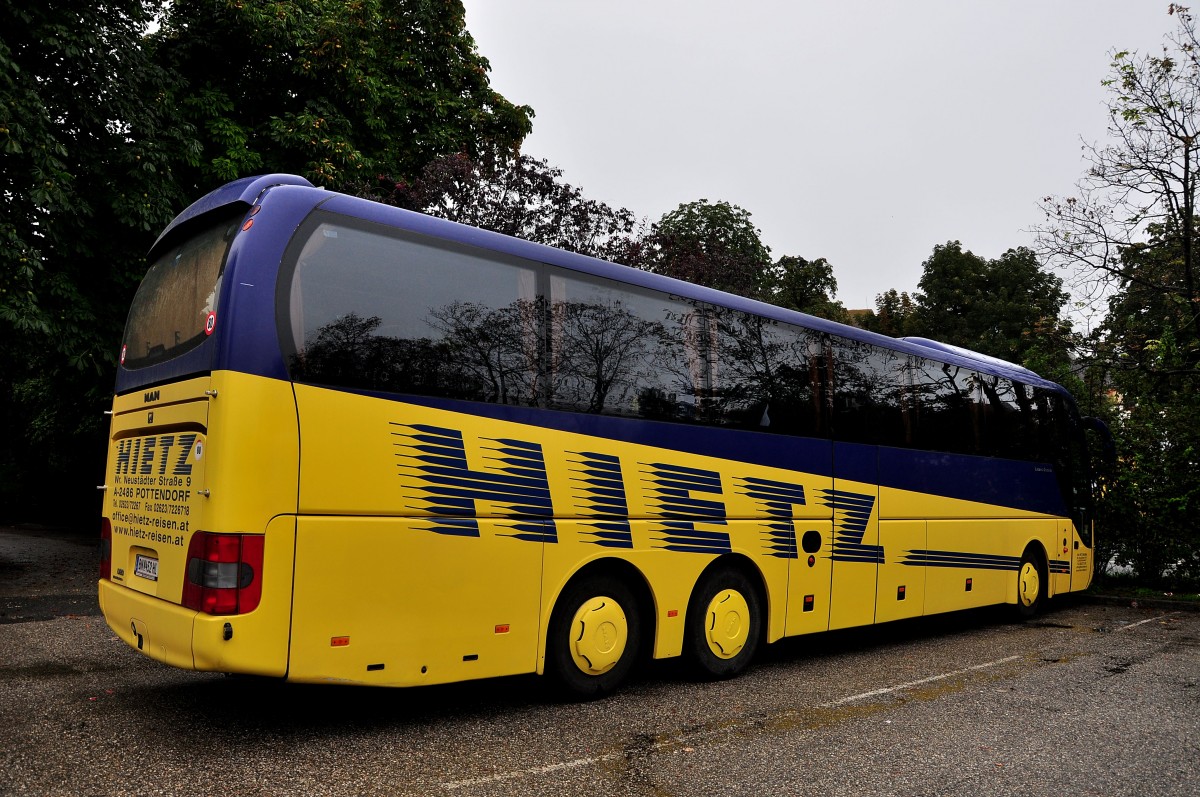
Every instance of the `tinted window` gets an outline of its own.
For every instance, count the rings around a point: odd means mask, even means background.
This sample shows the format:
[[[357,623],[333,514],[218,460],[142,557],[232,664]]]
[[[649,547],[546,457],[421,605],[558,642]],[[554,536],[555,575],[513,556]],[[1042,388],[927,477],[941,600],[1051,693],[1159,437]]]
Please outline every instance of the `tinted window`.
[[[471,249],[315,213],[291,246],[286,264],[291,272],[281,283],[281,301],[286,308],[282,338],[292,344],[291,370],[295,379],[317,383],[462,398],[509,404],[536,404],[539,400],[541,305],[537,297],[537,274],[533,265],[491,254],[485,257]]]
[[[894,446],[910,445],[914,429],[909,406],[908,357],[891,350],[851,340],[838,340],[832,346],[834,373],[834,435],[838,440]]]
[[[826,436],[829,416],[822,387],[827,381],[823,376],[825,343],[821,335],[806,329],[727,308],[713,308],[709,314],[712,371],[710,375],[711,399],[715,416],[721,424],[762,431],[811,436]]]
[[[199,345],[208,337],[215,319],[225,258],[237,227],[238,220],[224,219],[164,253],[149,269],[137,291],[127,321],[123,343],[123,365],[127,368],[140,368],[171,359]]]
[[[707,349],[703,340],[705,321],[703,309],[665,294],[555,273],[550,278],[551,297],[548,322],[547,393],[550,407],[583,412],[684,421],[696,420],[706,389],[708,377]]]
[[[924,449],[969,454],[987,454],[984,421],[985,412],[982,396],[982,376],[975,371],[956,365],[920,358],[913,358],[913,390],[918,410],[916,446]]]

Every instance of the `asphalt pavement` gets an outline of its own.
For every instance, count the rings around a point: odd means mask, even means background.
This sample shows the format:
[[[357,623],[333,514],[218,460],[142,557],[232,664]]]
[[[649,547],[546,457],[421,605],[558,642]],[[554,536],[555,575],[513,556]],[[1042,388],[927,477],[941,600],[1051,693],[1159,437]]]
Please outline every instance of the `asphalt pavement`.
[[[109,632],[95,606],[95,540],[42,529],[0,529],[0,795],[741,795],[1200,795],[1200,615],[1168,606],[1061,602],[1033,622],[1012,623],[1006,611],[986,610],[793,639],[771,646],[749,672],[731,681],[698,684],[669,663],[654,663],[612,698],[588,703],[559,703],[532,677],[406,690],[297,685],[176,670],[133,652]]]

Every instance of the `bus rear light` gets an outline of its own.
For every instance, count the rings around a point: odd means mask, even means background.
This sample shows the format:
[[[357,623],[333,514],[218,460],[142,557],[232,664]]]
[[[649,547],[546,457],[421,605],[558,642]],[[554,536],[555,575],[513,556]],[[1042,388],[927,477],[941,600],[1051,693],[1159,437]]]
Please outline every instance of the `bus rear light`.
[[[265,539],[264,535],[222,534],[207,532],[196,532],[189,543],[185,581],[181,603],[186,607],[211,615],[243,614],[255,610],[261,599]]]
[[[110,518],[102,517],[99,547],[99,578],[105,580],[111,580],[112,546],[112,530]]]

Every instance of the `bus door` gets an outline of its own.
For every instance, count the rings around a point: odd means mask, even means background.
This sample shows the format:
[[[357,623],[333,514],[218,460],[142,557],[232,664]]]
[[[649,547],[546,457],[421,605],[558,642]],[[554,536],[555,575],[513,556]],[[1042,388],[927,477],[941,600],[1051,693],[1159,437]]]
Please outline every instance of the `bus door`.
[[[883,560],[883,551],[879,543],[876,447],[856,444],[834,443],[834,485],[825,499],[832,512],[832,575],[829,630],[870,624],[874,622],[878,566]]]
[[[907,356],[863,342],[843,339],[832,341],[833,485],[827,500],[832,511],[833,541],[831,553],[833,562],[830,630],[874,623],[879,564],[884,562],[884,551],[880,544],[878,519],[879,477],[878,459],[880,447],[902,444],[905,436],[904,400],[909,388],[909,365]]]

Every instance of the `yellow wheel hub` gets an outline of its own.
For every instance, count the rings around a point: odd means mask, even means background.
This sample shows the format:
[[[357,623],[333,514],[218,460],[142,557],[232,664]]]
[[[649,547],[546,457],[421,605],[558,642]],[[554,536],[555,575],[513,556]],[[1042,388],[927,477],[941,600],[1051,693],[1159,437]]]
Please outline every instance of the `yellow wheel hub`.
[[[733,589],[725,589],[714,596],[707,608],[705,619],[705,632],[708,645],[713,654],[722,659],[729,659],[734,657],[741,651],[748,639],[750,626],[750,611],[748,603],[741,593]]]
[[[628,639],[628,624],[626,616],[618,603],[609,597],[599,596],[588,600],[577,610],[571,623],[570,651],[574,661],[581,671],[590,675],[602,675],[616,665],[624,652]]]
[[[1025,562],[1021,567],[1018,586],[1019,599],[1023,606],[1032,606],[1037,600],[1040,594],[1040,572],[1033,562]]]

